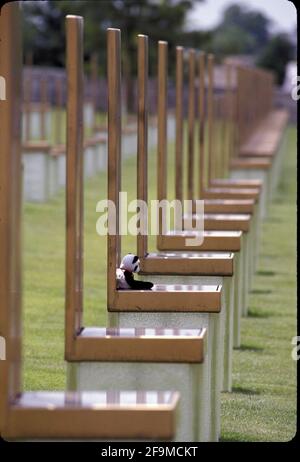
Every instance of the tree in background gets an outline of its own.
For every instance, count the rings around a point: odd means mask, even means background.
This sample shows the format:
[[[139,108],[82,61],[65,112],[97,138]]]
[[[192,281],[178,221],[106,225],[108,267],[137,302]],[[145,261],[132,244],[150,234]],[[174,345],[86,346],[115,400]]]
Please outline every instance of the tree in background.
[[[257,61],[257,65],[264,68],[268,69],[274,72],[277,78],[277,84],[282,85],[285,76],[285,72],[286,66],[289,61],[293,59],[294,55],[294,48],[291,42],[286,34],[278,34],[270,39],[268,43],[258,56]]]
[[[248,54],[258,58],[258,64],[276,72],[278,83],[282,82],[285,66],[291,55],[294,47],[286,36],[280,35],[272,37],[269,30],[270,20],[258,11],[248,9],[245,5],[231,5],[224,12],[222,21],[215,29],[208,31],[185,31],[185,23],[187,14],[197,0],[107,0],[93,1],[73,0],[47,0],[22,2],[24,13],[24,35],[25,57],[31,50],[34,58],[34,63],[40,65],[65,66],[65,15],[70,14],[78,14],[85,18],[84,37],[85,68],[88,69],[91,56],[97,52],[100,75],[104,75],[106,67],[106,28],[111,27],[121,28],[122,32],[122,46],[123,72],[126,85],[126,98],[128,111],[132,111],[134,84],[133,79],[136,75],[137,47],[137,34],[142,33],[148,35],[150,40],[149,55],[149,75],[155,75],[157,66],[157,40],[166,40],[169,44],[169,74],[175,75],[175,46],[179,45],[201,49],[215,53],[217,58],[235,54]]]
[[[218,57],[233,54],[250,54],[255,53],[261,48],[265,46],[269,38],[268,28],[271,22],[261,13],[253,10],[249,10],[246,6],[232,5],[225,9],[222,21],[218,27],[214,31],[210,48]]]
[[[169,41],[170,71],[174,72],[175,45],[180,43],[185,34],[184,28],[186,15],[193,5],[193,0],[120,0],[98,1],[60,1],[54,0],[39,2],[24,2],[24,32],[25,51],[33,50],[35,64],[64,66],[65,46],[65,17],[68,13],[81,15],[85,18],[84,41],[85,58],[88,60],[93,53],[97,52],[100,71],[103,75],[106,67],[106,28],[111,27],[121,28],[122,34],[122,47],[123,71],[126,85],[127,103],[128,110],[132,110],[133,94],[134,88],[132,78],[136,75],[137,47],[137,34],[142,33],[148,35],[151,41],[164,40]],[[156,47],[149,46],[149,71],[153,74],[156,68]],[[199,41],[197,47],[202,46]]]
[[[238,27],[245,34],[252,38],[246,45],[245,51],[250,53],[255,51],[266,44],[269,38],[269,34],[268,29],[270,24],[270,20],[260,12],[253,10],[249,10],[247,7],[238,5],[230,5],[225,11],[222,25],[222,29],[229,29],[233,27]]]
[[[230,5],[224,12],[222,21],[218,27],[212,32],[212,39],[208,47],[209,50],[215,53],[218,58],[228,55],[252,55],[257,65],[273,71],[276,76],[277,83],[282,84],[284,77],[286,64],[293,58],[294,52],[294,46],[286,34],[279,34],[272,36],[269,30],[271,22],[268,18],[258,11],[250,10],[245,6],[235,5]]]
[[[253,37],[238,26],[235,25],[224,29],[219,29],[213,36],[212,41],[209,47],[211,51],[213,51],[218,59],[222,59],[224,56],[231,55],[237,55],[246,54],[249,49],[253,47],[254,40]]]
[[[45,1],[31,1],[22,3],[23,13],[24,57],[30,53],[33,55],[34,63],[39,64],[57,66],[63,66],[65,62],[64,56],[65,52],[64,47],[65,41],[64,18],[64,14],[56,5],[57,2],[53,1],[49,2]]]

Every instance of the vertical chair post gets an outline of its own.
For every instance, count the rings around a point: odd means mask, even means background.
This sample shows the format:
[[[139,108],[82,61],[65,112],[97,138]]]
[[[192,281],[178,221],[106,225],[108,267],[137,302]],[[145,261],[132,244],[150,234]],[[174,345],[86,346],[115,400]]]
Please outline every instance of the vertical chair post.
[[[109,135],[108,140],[108,198],[112,204],[112,208],[108,214],[108,222],[109,230],[107,238],[107,256],[108,260],[107,283],[107,297],[108,309],[113,306],[114,296],[116,289],[116,268],[120,265],[121,246],[121,242],[119,230],[119,193],[121,189],[121,86],[121,33],[119,29],[110,28],[107,32],[107,74],[109,102],[108,111],[108,131]],[[115,214],[112,212],[114,207]]]
[[[231,65],[229,65],[228,77],[229,89],[229,105],[228,109],[229,113],[228,112],[230,132],[229,139],[229,150],[228,167],[228,171],[230,168],[230,160],[235,157],[236,145],[236,129],[237,129],[235,121],[236,120],[235,116],[236,106],[236,69]]]
[[[236,83],[236,124],[237,127],[236,132],[236,154],[238,155],[239,150],[242,143],[243,135],[243,118],[244,114],[242,108],[242,90],[243,74],[242,76],[243,71],[241,67],[242,66],[238,66],[236,70],[237,74]]]
[[[144,35],[138,35],[138,126],[137,141],[138,145],[137,168],[137,199],[147,203],[148,197],[147,189],[148,151],[148,37]],[[142,257],[146,255],[148,241],[147,230],[148,216],[147,211],[143,208],[139,211],[143,218],[142,223],[146,226],[142,230],[140,222],[140,231],[137,237],[137,255]]]
[[[215,134],[212,152],[213,152],[213,160],[212,179],[214,179],[222,177],[221,173],[222,155],[223,155],[221,147],[222,130],[221,103],[221,95],[214,95],[213,100],[214,125]]]
[[[226,95],[222,94],[220,97],[220,111],[221,133],[221,137],[219,145],[220,149],[220,155],[221,159],[220,164],[220,173],[219,177],[223,178],[226,177],[226,169],[227,151],[228,151],[226,138],[227,134],[227,128],[226,123],[227,125],[226,112],[227,107],[226,102]]]
[[[30,126],[31,120],[31,79],[27,78],[24,83],[24,106],[25,112],[24,110],[25,120],[25,141],[29,141],[31,134],[31,130]]]
[[[256,122],[255,118],[255,114],[257,106],[257,104],[255,96],[255,89],[254,80],[256,72],[251,70],[250,70],[248,74],[248,82],[247,95],[254,94],[254,98],[250,98],[249,101],[249,115],[248,132],[247,137],[251,135],[252,135],[253,132],[255,128]]]
[[[31,68],[29,74],[29,75],[25,81],[24,86],[24,97],[25,109],[24,113],[25,117],[25,141],[29,141],[30,140],[31,132],[31,95],[32,85]],[[32,52],[28,52],[26,56],[26,65],[31,67],[33,64],[33,54]]]
[[[158,152],[157,173],[158,177],[157,188],[157,197],[159,201],[163,200],[167,198],[167,123],[167,58],[168,44],[164,41],[159,41],[158,46]],[[161,208],[159,210],[159,235],[162,235],[163,225],[162,220],[163,216]]]
[[[46,117],[48,89],[48,83],[47,78],[43,77],[40,82],[40,94],[41,98],[40,107],[40,136],[42,140],[45,140],[47,136],[46,135]]]
[[[230,94],[230,112],[229,114],[231,130],[231,135],[230,156],[228,162],[228,168],[230,171],[230,162],[236,157],[237,127],[237,120],[236,116],[237,110],[237,70],[235,66],[231,65],[231,80],[232,84]]]
[[[269,88],[268,97],[267,108],[267,112],[269,112],[271,111],[273,107],[274,89],[275,82],[274,81],[274,73],[273,75],[270,71],[269,76]]]
[[[225,170],[224,172],[227,177],[230,165],[230,160],[232,153],[233,147],[232,138],[233,134],[233,130],[232,123],[233,125],[232,114],[232,67],[229,63],[225,63],[225,106],[224,110],[225,124],[225,140],[226,140],[224,152],[224,166]]]
[[[22,170],[21,165],[21,114],[20,110],[21,100],[21,66],[22,58],[20,8],[19,2],[11,2],[1,7],[0,16],[0,74],[5,80],[5,100],[0,100],[0,122],[1,132],[0,155],[0,291],[0,335],[5,348],[6,360],[0,360],[0,434],[2,434],[8,419],[9,407],[11,403],[21,391],[21,303],[21,198],[22,194],[21,187]]]
[[[220,143],[219,141],[220,156],[221,160],[220,161],[220,172],[219,177],[223,178],[226,177],[226,167],[228,147],[226,138],[227,136],[227,125],[226,111],[227,107],[226,102],[226,95],[222,94],[220,97],[220,116],[221,130]]]
[[[97,109],[97,85],[98,65],[98,54],[96,53],[92,53],[90,62],[91,68],[91,74],[92,94],[93,114],[93,130],[95,131],[97,123],[96,119]]]
[[[251,119],[251,115],[253,103],[249,100],[248,95],[251,94],[252,80],[252,73],[250,69],[245,69],[245,75],[244,79],[245,90],[243,93],[243,98],[244,102],[243,104],[246,109],[247,119],[246,118],[245,129],[245,140],[247,139],[250,134],[252,129],[251,124],[252,120]],[[246,100],[246,96],[247,94],[247,98]]]
[[[55,80],[55,102],[56,106],[55,121],[55,140],[56,144],[58,144],[62,143],[62,135],[61,137],[62,129],[62,113],[61,113],[63,105],[62,85],[62,81],[61,77],[57,77]]]
[[[199,55],[198,65],[199,85],[199,91],[198,95],[199,107],[198,111],[199,123],[199,174],[198,183],[199,187],[198,194],[198,198],[202,197],[205,187],[207,186],[205,182],[206,178],[205,165],[205,158],[204,160],[205,152],[205,147],[204,143],[205,139],[205,53],[201,52]]]
[[[183,127],[183,64],[184,50],[182,46],[177,46],[176,49],[176,117],[176,127],[175,150],[175,164],[176,168],[175,177],[175,198],[182,202],[183,198],[183,132],[184,134]]]
[[[70,15],[66,19],[67,49],[67,147],[66,208],[66,312],[65,324],[66,334],[66,343],[65,347],[67,355],[72,355],[73,341],[74,337],[82,325],[83,297],[83,57],[83,18]]]
[[[231,93],[232,99],[231,105],[231,109],[232,143],[232,149],[231,153],[230,160],[232,160],[237,157],[238,153],[238,133],[239,129],[238,118],[238,70],[236,66],[232,69],[234,69],[234,74],[233,85]]]
[[[208,181],[209,185],[213,177],[213,85],[214,57],[211,53],[208,57],[208,101],[207,106],[208,128]]]
[[[188,199],[193,201],[194,197],[194,156],[195,134],[195,60],[196,54],[194,49],[189,49],[189,63],[188,67],[189,77],[189,82],[188,89],[189,87],[188,108]]]

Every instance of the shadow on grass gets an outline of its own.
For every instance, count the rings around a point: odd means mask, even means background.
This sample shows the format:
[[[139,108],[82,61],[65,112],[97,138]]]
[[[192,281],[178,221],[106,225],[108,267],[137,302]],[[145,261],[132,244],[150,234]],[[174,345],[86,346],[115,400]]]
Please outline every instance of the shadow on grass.
[[[236,350],[241,351],[248,351],[259,352],[263,352],[265,348],[252,345],[242,344],[239,348],[235,348]]]
[[[277,273],[273,271],[267,270],[259,270],[261,271],[257,271],[256,274],[260,276],[275,276]]]
[[[251,309],[251,307],[248,311],[248,317],[253,318],[259,318],[263,319],[264,318],[268,318],[272,316],[272,314],[264,311],[262,311],[258,309]]]
[[[261,393],[260,391],[252,389],[239,386],[235,387],[233,385],[232,390],[233,393],[248,395],[260,395]]]
[[[277,218],[271,217],[273,218],[269,218],[265,221],[268,223],[283,223],[283,220],[279,218]]]
[[[254,289],[249,293],[254,294],[271,294],[272,292],[272,290],[266,289]]]
[[[261,254],[260,257],[263,258],[272,259],[270,260],[274,259],[278,259],[278,256],[277,255],[265,254]],[[258,274],[257,272],[256,274]]]
[[[226,436],[226,435],[220,437],[219,441],[222,442],[238,442],[242,443],[244,439],[244,435],[240,433],[233,433],[233,432],[229,434],[231,435]]]

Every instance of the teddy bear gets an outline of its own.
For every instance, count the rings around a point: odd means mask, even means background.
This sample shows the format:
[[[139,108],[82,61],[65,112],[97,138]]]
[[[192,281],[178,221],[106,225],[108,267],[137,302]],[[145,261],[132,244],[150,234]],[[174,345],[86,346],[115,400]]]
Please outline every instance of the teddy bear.
[[[128,253],[130,254],[125,255],[121,263],[119,268],[117,268],[116,273],[117,289],[123,289],[142,290],[149,290],[153,287],[153,283],[145,281],[139,281],[134,279],[134,273],[138,273],[140,270],[140,262],[138,256]]]

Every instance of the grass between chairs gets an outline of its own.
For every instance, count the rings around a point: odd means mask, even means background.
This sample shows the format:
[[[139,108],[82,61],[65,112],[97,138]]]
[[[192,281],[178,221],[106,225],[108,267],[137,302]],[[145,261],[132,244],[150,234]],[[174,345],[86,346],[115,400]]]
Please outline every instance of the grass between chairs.
[[[222,441],[281,441],[291,439],[295,433],[296,423],[296,362],[291,359],[291,338],[296,335],[296,128],[289,128],[289,145],[280,187],[269,212],[269,218],[264,224],[259,269],[250,299],[250,316],[242,320],[242,349],[234,351],[233,376],[233,394],[222,394]],[[52,390],[65,388],[64,337],[64,304],[65,212],[65,194],[62,190],[54,199],[45,204],[24,204],[24,327],[25,333],[24,356],[24,387],[28,390],[43,389]],[[96,234],[96,222],[99,215],[96,211],[96,203],[106,197],[106,173],[102,173],[85,183],[85,235],[84,239],[85,259],[85,308],[84,325],[106,325],[106,239]],[[132,157],[125,162],[123,168],[123,190],[128,192],[128,200],[135,199],[136,158]],[[156,155],[153,151],[149,156],[149,199],[156,197]],[[122,253],[135,252],[135,237],[125,236]],[[174,145],[170,145],[169,166],[168,170],[170,178],[174,179]],[[174,197],[174,183],[171,179],[168,184],[169,198]],[[154,249],[155,237],[150,237],[150,248]]]
[[[268,218],[263,224],[263,230],[259,266],[250,298],[249,316],[242,320],[241,338],[242,342],[241,349],[234,351],[233,362],[233,394],[222,394],[222,441],[288,441],[294,436],[296,429],[296,363],[291,356],[292,348],[291,339],[297,334],[296,329],[296,130],[290,127],[288,149],[281,183],[269,211]]]

